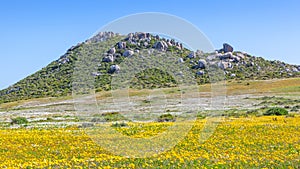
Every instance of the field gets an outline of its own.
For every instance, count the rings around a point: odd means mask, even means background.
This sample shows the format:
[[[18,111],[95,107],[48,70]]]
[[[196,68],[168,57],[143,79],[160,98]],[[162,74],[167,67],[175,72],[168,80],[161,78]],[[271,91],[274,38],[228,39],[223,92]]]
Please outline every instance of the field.
[[[91,140],[84,130],[73,127],[63,128],[41,129],[34,128],[30,129],[4,129],[0,130],[0,141],[1,147],[0,152],[1,168],[42,168],[46,167],[55,168],[92,168],[96,167],[107,168],[216,168],[298,168],[300,165],[300,142],[299,138],[300,132],[300,117],[275,117],[271,116],[267,117],[227,118],[218,127],[213,136],[206,140],[203,144],[199,143],[199,134],[206,120],[197,120],[194,126],[185,139],[178,143],[175,147],[168,151],[158,155],[148,158],[129,158],[113,155]],[[138,128],[130,124],[126,127],[116,127],[117,130],[131,137],[146,137],[153,134],[158,126],[163,125],[172,125],[172,123],[150,123]],[[139,132],[143,128],[148,128],[143,132]]]
[[[172,117],[180,117],[180,110],[177,106],[178,89],[162,89],[169,101],[170,106],[166,108],[166,112],[172,115],[161,117],[155,120],[143,122],[123,119],[119,112],[110,112],[113,106],[111,94],[107,92],[96,93],[96,97],[99,101],[102,114],[93,114],[91,121],[100,122],[95,125],[89,125],[88,121],[82,120],[75,112],[71,96],[60,98],[44,98],[0,104],[0,168],[296,168],[300,168],[300,102],[299,95],[300,79],[284,79],[282,80],[258,81],[234,81],[226,83],[227,98],[226,109],[222,110],[206,109],[200,109],[196,114],[197,120],[186,122],[173,122]],[[89,133],[104,126],[109,127],[116,133],[120,133],[131,140],[154,137],[176,125],[183,128],[192,126],[185,137],[177,142],[175,146],[167,147],[163,150],[158,150],[156,154],[142,158],[129,156],[142,149],[142,147],[136,147],[132,149],[123,156],[109,150],[106,145],[98,143]],[[130,95],[135,101],[138,110],[144,110],[151,105],[155,107],[162,104],[155,102],[155,98],[150,99],[146,96],[152,91],[142,90],[131,90]],[[201,136],[206,134],[205,126],[209,123],[210,116],[208,114],[215,111],[221,112],[219,122],[212,134],[207,140],[200,140]],[[209,106],[209,99],[208,94],[210,86],[200,86],[201,104],[196,104],[192,98],[186,98],[191,106]],[[264,113],[272,107],[279,107],[288,111],[289,115],[277,116],[265,116]],[[111,147],[120,147],[119,140],[110,140],[112,133],[99,134],[98,139],[114,141]],[[166,145],[173,140],[164,140]],[[105,123],[100,119],[105,118]],[[162,118],[172,118],[167,120]]]

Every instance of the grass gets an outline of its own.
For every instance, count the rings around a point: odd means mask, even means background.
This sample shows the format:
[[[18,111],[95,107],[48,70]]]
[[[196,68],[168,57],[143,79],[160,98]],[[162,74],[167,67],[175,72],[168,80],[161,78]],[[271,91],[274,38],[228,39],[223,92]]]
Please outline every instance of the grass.
[[[299,96],[300,90],[300,78],[290,78],[288,79],[284,79],[262,80],[238,81],[231,80],[226,82],[226,86],[222,87],[226,91],[227,95],[252,94],[258,94],[267,93],[272,94],[270,93],[281,95],[279,94]],[[18,106],[26,105],[31,103],[36,103],[40,104],[45,103],[51,103],[66,100],[72,99],[72,96],[67,96],[63,97],[57,97],[43,98],[24,100],[6,103],[0,104],[0,111],[7,111],[13,109]],[[175,88],[164,88],[158,89],[167,95],[168,98],[181,97],[185,90],[195,91],[195,89],[190,89],[174,87]],[[136,89],[128,89],[129,96],[131,97],[138,96],[136,97],[144,96],[148,96],[154,90],[150,89],[144,89],[140,90]],[[200,97],[208,97],[211,95],[205,95],[204,92],[211,92],[212,88],[212,84],[205,84],[203,85],[199,85],[199,87],[196,91],[202,92]],[[96,98],[99,100],[112,98],[112,94],[111,91],[102,91],[97,93],[96,94]]]
[[[227,82],[226,89],[227,87],[227,92],[229,95],[234,94],[239,94],[248,93],[246,94],[253,93],[284,93],[288,91],[289,92],[300,92],[300,78],[290,78],[288,79],[280,79],[264,80],[260,80],[240,81],[235,81]],[[249,85],[246,84],[249,83]]]
[[[21,100],[12,102],[4,103],[0,104],[0,110],[7,111],[11,110],[16,109],[16,107],[23,106],[25,106],[24,105],[28,107],[27,105],[34,104],[44,104],[56,102],[68,100],[72,99],[72,96],[65,96],[61,97],[53,97],[37,98],[25,100]],[[20,108],[17,108],[17,109],[21,110],[20,109]],[[22,109],[26,109],[25,107]]]
[[[211,92],[212,87],[218,87],[218,85],[224,89],[225,89],[228,95],[243,94],[247,94],[254,93],[252,94],[271,93],[282,93],[289,92],[293,93],[300,92],[300,78],[289,78],[287,79],[283,79],[261,80],[238,81],[233,80],[227,81],[226,82],[224,87],[223,85],[224,82],[214,85],[209,84],[199,85],[197,91],[202,92]],[[160,90],[165,93],[170,97],[177,96],[186,90],[194,91],[195,89],[182,88],[176,87],[171,88],[160,88]],[[151,89],[144,89],[140,90],[136,89],[128,89],[129,96],[146,96],[154,90]],[[102,99],[107,98],[112,96],[110,91],[104,91],[97,94],[97,99]]]
[[[278,88],[273,89],[273,92],[278,92],[287,93],[294,92],[292,93],[296,92],[300,92],[300,88],[299,84],[296,86],[290,86]]]

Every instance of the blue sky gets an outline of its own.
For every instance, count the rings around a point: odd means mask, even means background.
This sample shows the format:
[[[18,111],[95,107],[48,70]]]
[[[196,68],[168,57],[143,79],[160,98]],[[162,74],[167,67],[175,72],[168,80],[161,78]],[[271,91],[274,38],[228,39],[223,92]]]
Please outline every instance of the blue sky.
[[[212,0],[202,1],[198,0],[190,1],[187,0],[183,1],[163,1],[159,0],[143,1],[134,0],[130,1],[112,1],[104,0],[100,1],[58,0],[45,1],[35,0],[2,0],[0,3],[0,55],[1,59],[0,64],[0,89],[5,88],[40,69],[52,61],[58,59],[69,47],[85,40],[95,33],[100,28],[111,21],[130,14],[146,12],[160,12],[172,14],[187,20],[199,28],[211,41],[216,48],[221,48],[223,42],[227,42],[233,45],[236,50],[245,51],[257,56],[261,56],[271,60],[282,60],[288,63],[300,64],[299,53],[298,51],[300,43],[300,1],[264,0]]]

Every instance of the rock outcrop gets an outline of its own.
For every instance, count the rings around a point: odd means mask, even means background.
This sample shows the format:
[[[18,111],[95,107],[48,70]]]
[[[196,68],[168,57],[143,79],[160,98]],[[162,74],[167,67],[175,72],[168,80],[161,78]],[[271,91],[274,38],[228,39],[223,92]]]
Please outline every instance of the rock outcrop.
[[[168,46],[166,42],[162,41],[159,41],[155,43],[153,47],[158,50],[162,51],[166,51],[168,48]]]
[[[100,32],[91,38],[85,41],[85,43],[96,43],[104,41],[116,36],[120,34],[112,32],[111,32]]]
[[[218,49],[218,53],[222,53],[233,52],[233,47],[227,43],[224,43],[223,46],[223,48],[219,50]]]

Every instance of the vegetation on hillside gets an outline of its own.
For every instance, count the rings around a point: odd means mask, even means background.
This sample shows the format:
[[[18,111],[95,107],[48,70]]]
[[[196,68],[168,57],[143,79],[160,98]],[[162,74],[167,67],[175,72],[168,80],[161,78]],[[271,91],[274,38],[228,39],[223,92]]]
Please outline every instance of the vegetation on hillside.
[[[84,71],[84,63],[92,64],[93,70],[86,69],[87,72],[81,76],[93,81],[91,88],[97,91],[110,90],[112,79],[116,74],[112,71],[112,66],[122,64],[128,57],[124,57],[124,53],[130,51],[137,51],[132,57],[139,57],[138,51],[142,50],[151,50],[156,47],[158,42],[163,42],[168,40],[150,35],[151,39],[147,45],[144,40],[132,43],[128,37],[117,35],[111,36],[97,40],[96,36],[69,49],[64,55],[41,70],[31,75],[6,89],[0,91],[0,103],[43,97],[56,97],[70,95],[74,87],[74,69],[80,65]],[[293,70],[297,67],[278,61],[269,61],[262,58],[239,52],[233,52],[233,55],[244,55],[242,60],[230,62],[225,62],[222,60],[215,60],[212,62],[221,63],[231,63],[230,68],[223,68],[221,75],[218,79],[257,80],[263,80],[277,78],[299,77],[300,73]],[[191,51],[185,48],[180,48],[174,45],[167,48],[164,52],[171,52],[174,58],[180,58],[184,69],[192,74],[195,81],[199,84],[209,83],[214,80],[212,74],[219,74],[214,72],[215,65],[206,65],[199,69],[199,59],[205,60],[212,54],[206,53],[201,53],[194,57],[190,57]],[[185,72],[178,72],[171,74],[163,70],[153,68],[137,72],[130,82],[129,87],[139,89],[165,87],[171,87],[178,86],[178,82],[173,75],[179,76],[186,76]],[[110,62],[103,61],[103,50],[107,51],[114,47],[115,49],[113,56],[114,60]],[[119,42],[123,43],[127,43],[127,47],[119,48]],[[166,70],[174,66],[166,67]],[[81,79],[84,83],[86,79]],[[181,65],[178,62],[178,67]],[[142,41],[144,45],[141,45]]]

